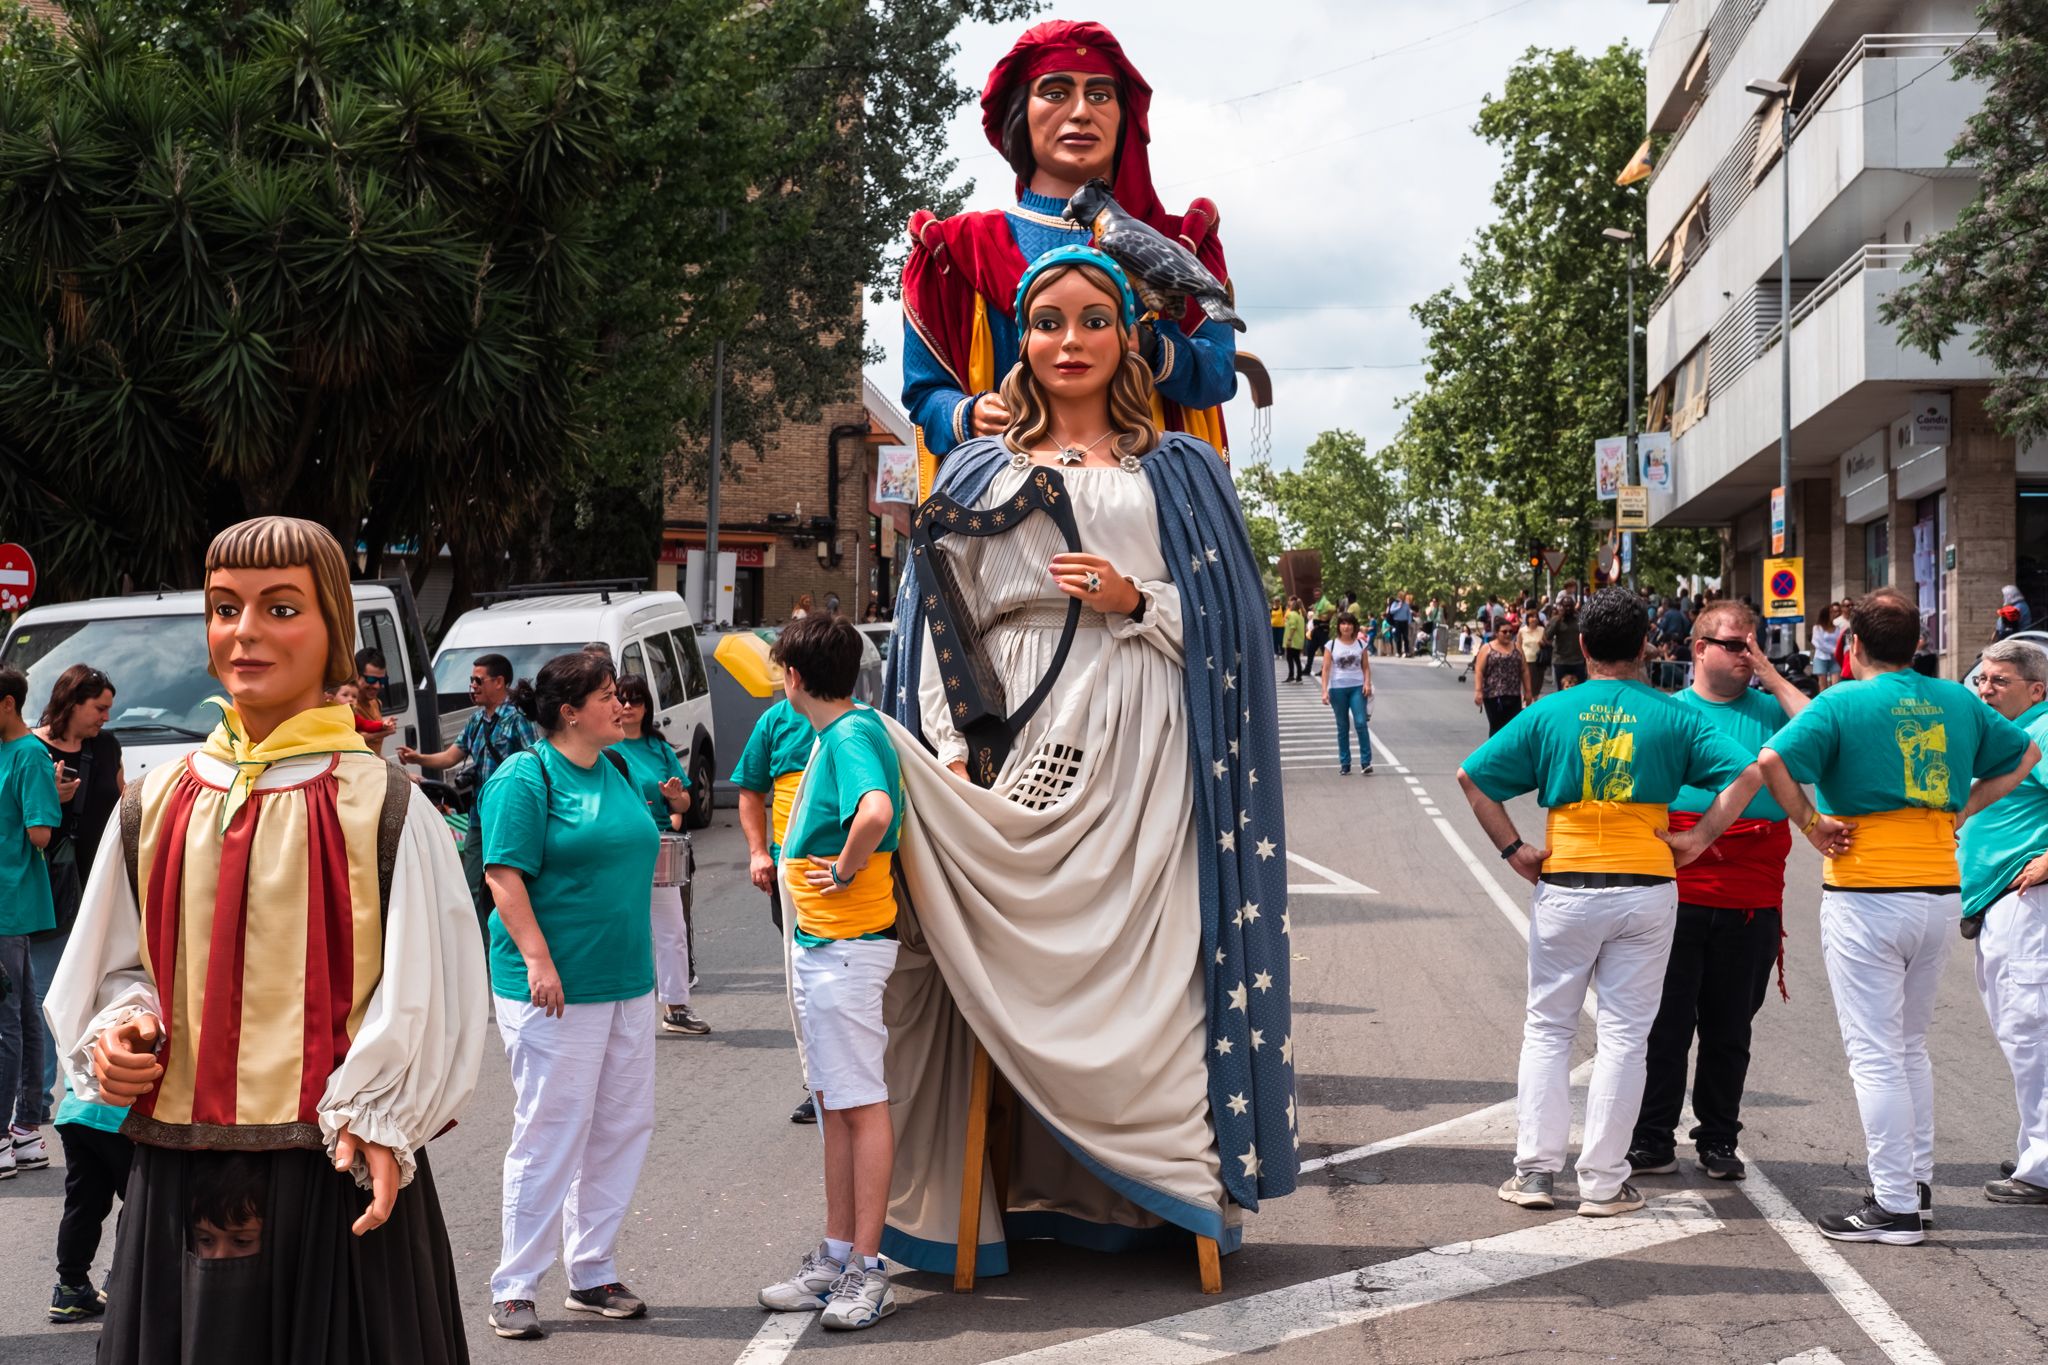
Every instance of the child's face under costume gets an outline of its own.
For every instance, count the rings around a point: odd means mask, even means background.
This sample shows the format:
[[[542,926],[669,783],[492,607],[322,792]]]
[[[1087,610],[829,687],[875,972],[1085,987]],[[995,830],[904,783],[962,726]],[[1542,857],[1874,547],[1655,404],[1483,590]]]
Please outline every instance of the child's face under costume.
[[[275,709],[307,695],[320,696],[329,646],[327,626],[321,614],[311,568],[301,565],[284,568],[216,569],[208,577],[206,592],[208,653],[214,670],[237,708]]]
[[[250,1218],[221,1227],[204,1217],[193,1221],[191,1232],[194,1253],[202,1260],[235,1259],[253,1256],[261,1251],[263,1222],[262,1218]]]

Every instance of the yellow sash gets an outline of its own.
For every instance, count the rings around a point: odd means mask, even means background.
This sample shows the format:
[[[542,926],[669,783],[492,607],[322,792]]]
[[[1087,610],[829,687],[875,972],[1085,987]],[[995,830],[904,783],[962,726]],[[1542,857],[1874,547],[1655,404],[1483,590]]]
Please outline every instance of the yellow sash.
[[[287,719],[260,742],[250,742],[238,711],[225,699],[215,698],[208,703],[220,709],[221,719],[203,745],[201,751],[235,767],[237,772],[223,806],[220,828],[224,831],[247,800],[258,778],[273,762],[310,755],[372,751],[355,728],[353,711],[345,704],[314,707]]]
[[[799,928],[820,938],[850,939],[885,929],[894,923],[897,911],[892,867],[893,853],[877,852],[847,886],[829,895],[814,890],[804,874],[811,867],[810,860],[787,856],[785,876],[797,914]]]
[[[799,785],[803,776],[802,771],[796,771],[773,778],[773,792],[771,812],[771,842],[779,848],[785,837]]]
[[[1548,810],[1546,840],[1551,854],[1541,869],[1546,873],[1570,871],[1675,876],[1675,864],[1670,848],[1657,834],[1668,828],[1668,807],[1658,804],[1588,801],[1553,807]]]
[[[1856,825],[1849,852],[1837,858],[1824,858],[1823,881],[1839,887],[1928,886],[1958,885],[1960,880],[1955,848],[1955,814],[1947,810],[1911,807],[1842,817]]]

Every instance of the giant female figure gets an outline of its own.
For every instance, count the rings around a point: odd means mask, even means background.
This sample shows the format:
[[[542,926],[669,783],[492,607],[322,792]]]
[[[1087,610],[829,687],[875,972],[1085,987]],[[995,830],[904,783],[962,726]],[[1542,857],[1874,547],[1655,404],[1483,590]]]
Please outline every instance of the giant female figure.
[[[921,209],[909,222],[910,250],[903,273],[905,407],[919,431],[922,493],[930,493],[937,460],[973,437],[1002,434],[1013,416],[998,386],[1020,353],[1020,325],[1012,307],[1018,282],[1029,263],[1055,247],[1088,242],[1089,229],[1064,217],[1069,197],[1093,178],[1106,181],[1123,208],[1193,250],[1218,279],[1228,280],[1213,202],[1197,197],[1183,214],[1168,214],[1152,184],[1149,159],[1151,89],[1108,30],[1097,23],[1054,20],[1030,28],[991,71],[981,101],[985,136],[1015,171],[1018,202],[1009,209],[964,213],[942,220]],[[1234,394],[1235,335],[1191,305],[1180,317],[1149,320],[1138,328],[1138,351],[1154,387],[1148,399],[1160,428],[1193,433],[1216,447],[1224,444],[1220,405]]]
[[[266,516],[221,531],[205,557],[205,648],[229,700],[204,747],[133,782],[99,852],[46,1007],[69,1084],[81,1098],[131,1106],[122,1131],[138,1144],[118,1228],[101,1365],[170,1365],[190,1361],[453,1365],[467,1359],[454,1267],[425,1148],[458,1114],[475,1084],[488,1017],[482,955],[459,860],[433,804],[362,742],[347,708],[322,705],[322,689],[354,675],[355,618],[343,548],[316,522]],[[208,1255],[198,1225],[215,1204],[252,1213],[238,1240],[255,1254],[231,1259]]]
[[[1023,358],[1002,384],[1012,423],[1003,436],[968,440],[948,458],[940,489],[970,508],[1004,509],[1038,468],[1058,468],[1078,519],[1082,551],[1069,553],[1050,537],[1018,554],[1014,533],[967,552],[958,578],[986,630],[985,657],[1013,698],[1029,692],[1050,664],[1072,598],[1083,604],[1083,624],[1047,702],[1029,721],[988,789],[964,780],[965,745],[950,723],[942,678],[957,665],[934,649],[916,576],[907,580],[890,660],[907,806],[899,865],[912,908],[889,998],[889,1080],[899,1153],[885,1251],[926,1270],[953,1268],[971,1049],[978,1038],[1024,1102],[1013,1134],[1005,1208],[984,1195],[978,1273],[1004,1271],[1006,1236],[1053,1236],[1105,1250],[1193,1233],[1238,1246],[1241,1211],[1292,1189],[1297,1170],[1282,812],[1264,591],[1225,465],[1204,442],[1153,427],[1151,373],[1135,351],[1136,306],[1122,273],[1101,253],[1075,245],[1044,255],[1023,275],[1014,308],[1024,325]]]

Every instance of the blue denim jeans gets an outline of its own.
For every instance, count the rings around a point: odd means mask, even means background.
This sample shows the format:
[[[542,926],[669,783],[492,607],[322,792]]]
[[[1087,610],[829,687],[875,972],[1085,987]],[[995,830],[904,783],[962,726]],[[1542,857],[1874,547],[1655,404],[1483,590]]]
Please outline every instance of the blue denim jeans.
[[[1368,727],[1368,707],[1363,688],[1359,686],[1328,688],[1329,703],[1335,717],[1341,770],[1348,772],[1352,764],[1351,729],[1356,726],[1362,768],[1373,764]]]
[[[43,1029],[27,935],[0,935],[0,966],[12,983],[5,1001],[0,1001],[0,1117],[10,1116],[17,1125],[32,1126],[48,1121],[48,1092],[42,1089]]]

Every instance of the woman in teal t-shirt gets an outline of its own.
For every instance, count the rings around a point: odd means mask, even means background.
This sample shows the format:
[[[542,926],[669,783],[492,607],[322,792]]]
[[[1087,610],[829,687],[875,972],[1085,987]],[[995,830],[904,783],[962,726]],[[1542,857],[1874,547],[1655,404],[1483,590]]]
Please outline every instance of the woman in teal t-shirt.
[[[606,751],[621,758],[658,832],[669,839],[683,839],[683,818],[693,802],[688,777],[675,751],[664,738],[648,729],[653,700],[647,681],[630,673],[620,678],[617,687],[624,738]],[[700,1036],[712,1030],[690,1010],[691,985],[696,974],[690,897],[686,885],[652,885],[650,907],[658,999],[662,1002],[660,1028],[669,1032]]]
[[[558,1237],[571,1258],[569,1307],[616,1317],[640,1316],[646,1305],[619,1282],[613,1252],[649,1147],[654,1122],[653,957],[650,917],[639,908],[652,881],[660,837],[624,764],[607,759],[605,749],[623,738],[613,665],[607,657],[580,651],[552,659],[512,698],[544,731],[544,742],[503,762],[482,790],[485,871],[497,908],[491,919],[490,967],[497,1021],[510,1065],[515,1100],[513,1130],[504,1166],[501,1259],[491,1280],[493,1330],[502,1336],[533,1337],[542,1333],[533,1307],[539,1282],[555,1258]]]

